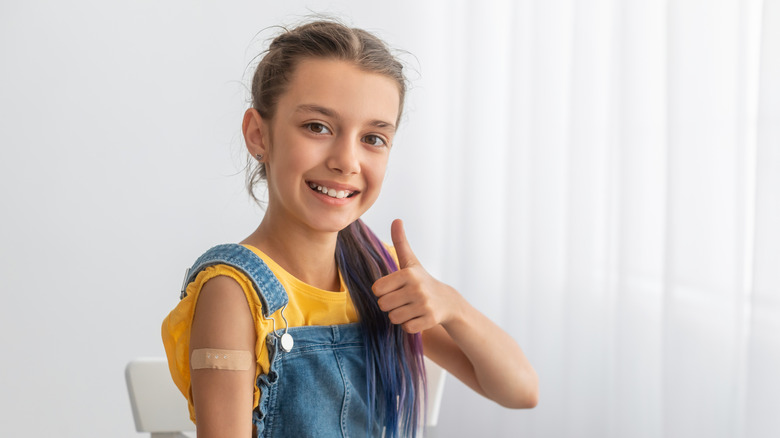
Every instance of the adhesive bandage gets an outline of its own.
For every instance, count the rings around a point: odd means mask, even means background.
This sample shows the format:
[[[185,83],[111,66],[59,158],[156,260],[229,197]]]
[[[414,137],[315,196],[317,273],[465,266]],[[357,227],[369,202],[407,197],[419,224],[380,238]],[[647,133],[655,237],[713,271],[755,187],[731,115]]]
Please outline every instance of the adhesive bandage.
[[[207,348],[193,350],[190,361],[192,369],[242,370],[248,370],[253,363],[254,358],[251,352],[243,350],[230,350]]]

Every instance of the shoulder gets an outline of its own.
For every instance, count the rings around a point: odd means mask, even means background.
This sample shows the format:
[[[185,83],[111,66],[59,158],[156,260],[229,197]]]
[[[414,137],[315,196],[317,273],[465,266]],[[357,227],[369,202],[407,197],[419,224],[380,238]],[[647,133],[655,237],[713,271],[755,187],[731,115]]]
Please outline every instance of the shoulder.
[[[207,267],[201,270],[187,286],[185,296],[170,313],[166,318],[163,324],[163,337],[165,344],[174,344],[181,340],[188,340],[193,326],[199,323],[210,322],[216,324],[220,324],[228,319],[238,316],[246,315],[250,323],[258,316],[261,310],[261,303],[254,290],[251,280],[243,273],[231,266],[219,264]]]
[[[163,340],[167,347],[177,344],[181,347],[188,343],[192,328],[196,321],[196,317],[201,324],[205,321],[212,321],[216,324],[236,315],[248,315],[250,320],[261,320],[262,303],[255,292],[252,282],[244,273],[231,266],[223,264],[217,264],[201,269],[187,285],[182,299],[164,320],[162,330]]]
[[[246,294],[242,285],[243,281],[237,279],[230,275],[218,274],[204,281],[199,294],[198,307],[202,304],[216,305],[226,308],[236,307],[241,309],[246,308],[248,304]]]
[[[245,338],[251,344],[251,339],[255,333],[253,303],[249,302],[243,287],[233,278],[223,275],[218,275],[207,280],[200,291],[192,320],[192,347],[207,346],[212,342],[224,343],[237,338]]]
[[[206,294],[211,295],[216,294],[221,295],[241,297],[243,301],[251,306],[261,306],[261,302],[258,298],[254,288],[252,280],[243,272],[233,266],[225,264],[217,264],[201,269],[187,286],[185,292],[186,296],[184,300],[191,299],[194,305],[202,299]]]

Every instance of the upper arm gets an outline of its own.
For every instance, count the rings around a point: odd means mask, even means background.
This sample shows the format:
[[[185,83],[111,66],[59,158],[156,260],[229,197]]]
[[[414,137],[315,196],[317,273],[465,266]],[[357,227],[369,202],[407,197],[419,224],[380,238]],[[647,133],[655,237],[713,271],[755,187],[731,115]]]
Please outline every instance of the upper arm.
[[[254,382],[256,370],[254,362],[249,370],[191,369],[192,396],[199,437],[224,436],[251,437]],[[240,285],[234,280],[226,276],[217,276],[207,281],[200,291],[193,318],[190,339],[190,356],[193,350],[204,348],[249,351],[255,357],[256,332],[253,319],[246,296]]]

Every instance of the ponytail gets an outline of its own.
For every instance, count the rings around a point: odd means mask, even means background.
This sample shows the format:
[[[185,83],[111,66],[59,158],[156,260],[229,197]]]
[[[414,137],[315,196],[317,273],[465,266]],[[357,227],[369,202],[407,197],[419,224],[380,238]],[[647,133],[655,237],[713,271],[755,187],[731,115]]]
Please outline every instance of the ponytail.
[[[405,332],[400,325],[392,324],[386,313],[381,310],[372,291],[372,286],[376,280],[398,270],[397,264],[384,245],[359,218],[347,227],[339,232],[336,250],[338,265],[360,319],[366,355],[369,427],[372,422],[372,415],[376,412],[385,430],[385,437],[415,437],[420,420],[420,389],[427,396],[421,333],[411,334]]]

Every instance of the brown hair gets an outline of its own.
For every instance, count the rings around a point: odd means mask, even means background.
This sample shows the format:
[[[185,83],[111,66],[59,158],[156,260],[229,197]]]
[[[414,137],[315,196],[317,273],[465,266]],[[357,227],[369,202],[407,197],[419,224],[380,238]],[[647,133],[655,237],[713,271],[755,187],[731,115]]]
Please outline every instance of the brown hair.
[[[283,94],[296,67],[302,60],[311,58],[334,59],[349,62],[368,72],[382,74],[396,81],[399,89],[399,111],[396,126],[400,120],[406,91],[406,79],[403,72],[403,65],[395,58],[386,44],[376,36],[362,29],[352,28],[336,21],[326,20],[311,22],[283,32],[274,38],[255,70],[251,86],[252,106],[264,119],[269,120],[273,118],[279,98]],[[246,182],[248,192],[253,199],[258,200],[254,193],[255,185],[266,178],[265,165],[249,157]]]

